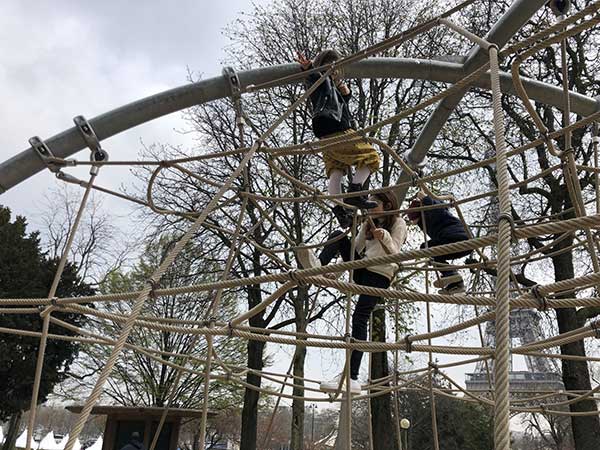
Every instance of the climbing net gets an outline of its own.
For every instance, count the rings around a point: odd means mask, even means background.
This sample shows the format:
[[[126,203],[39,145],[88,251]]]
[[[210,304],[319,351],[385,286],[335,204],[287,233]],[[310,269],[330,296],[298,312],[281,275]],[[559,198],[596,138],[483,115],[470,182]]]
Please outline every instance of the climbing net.
[[[351,402],[415,388],[428,392],[435,412],[435,396],[449,396],[457,400],[482,403],[494,408],[496,449],[509,449],[509,417],[512,412],[535,412],[560,415],[598,414],[594,411],[577,413],[566,412],[565,407],[593,397],[600,385],[586,392],[553,392],[511,399],[509,376],[511,354],[597,362],[600,358],[549,353],[552,348],[599,335],[600,320],[542,340],[510,348],[509,317],[511,309],[552,309],[600,306],[597,297],[577,298],[577,293],[600,285],[600,270],[597,241],[591,230],[600,226],[600,215],[587,215],[578,176],[581,170],[600,174],[600,168],[578,165],[571,145],[571,132],[597,122],[600,111],[570,124],[568,80],[564,77],[564,128],[551,133],[532,105],[518,69],[530,56],[554,44],[562,45],[563,70],[566,74],[565,40],[600,23],[600,1],[503,50],[448,20],[451,15],[475,1],[469,0],[433,19],[339,61],[307,72],[323,72],[318,81],[290,106],[266,131],[258,133],[252,144],[227,151],[161,161],[109,161],[89,123],[80,117],[75,121],[92,152],[92,161],[67,160],[54,157],[42,141],[31,141],[49,167],[64,181],[80,185],[85,190],[48,298],[0,299],[1,314],[42,314],[42,332],[2,329],[2,333],[14,333],[40,339],[28,434],[27,450],[30,446],[47,339],[57,339],[107,346],[113,349],[72,430],[65,450],[72,449],[123,349],[140,352],[152,360],[174,368],[178,374],[150,449],[153,449],[184,372],[204,376],[204,400],[200,442],[205,437],[210,383],[215,380],[236,384],[273,397],[342,403],[337,448],[350,448]],[[334,70],[395,46],[438,26],[446,26],[479,46],[489,58],[450,87],[414,106],[368,127],[337,137],[277,148],[265,146],[270,136]],[[324,208],[326,200],[340,205],[349,196],[393,190],[402,199],[409,187],[417,187],[444,204],[419,207],[420,212],[439,207],[452,207],[464,223],[463,205],[485,197],[498,197],[499,215],[496,232],[461,242],[304,269],[293,268],[278,255],[300,248],[275,221],[262,203],[310,202]],[[135,202],[158,214],[180,216],[192,222],[140,291],[58,299],[55,294],[74,238],[92,190]],[[490,76],[496,156],[440,174],[423,176],[386,143],[368,135],[465,90],[483,76]],[[344,377],[349,381],[349,356],[354,349],[366,352],[395,352],[419,352],[428,355],[429,365],[410,371],[393,370],[389,376],[369,380],[364,395],[352,396],[348,382],[329,398],[320,395],[316,380],[232,365],[220,358],[213,344],[215,337],[236,338],[286,345],[345,350],[346,358]],[[393,186],[348,194],[327,195],[289,174],[277,159],[287,155],[318,155],[337,143],[364,140],[371,142],[400,166],[405,180]],[[494,269],[497,285],[492,295],[473,292],[453,296],[429,293],[429,281],[424,294],[401,288],[383,289],[364,286],[327,276],[383,264],[397,264],[401,271],[410,265],[428,273],[434,271],[429,258],[472,250],[480,259],[453,268]],[[574,211],[574,219],[551,217],[532,225],[513,221],[510,191],[544,176],[544,171],[515,184],[509,184],[507,158],[524,154],[542,144],[562,162],[547,171],[562,171]],[[248,320],[266,309],[291,290],[302,285],[333,289],[345,294],[345,335],[333,336],[278,330],[266,330],[246,325]],[[160,288],[161,278],[191,239],[207,222],[209,215],[235,202],[241,204],[235,228],[227,231],[231,244],[220,280],[180,287]],[[397,332],[393,342],[356,341],[350,337],[351,297],[355,294],[365,294],[386,298],[395,308],[404,303],[424,303],[427,310],[427,333],[401,336]],[[516,296],[511,294],[512,264],[545,257],[543,252],[577,231],[584,237],[567,251],[577,246],[585,251],[594,270],[589,274],[524,290],[516,282]],[[512,65],[512,79],[516,91],[539,132],[539,138],[513,150],[506,149],[498,61],[501,57],[516,56]],[[174,170],[217,189],[202,212],[184,212],[157,207],[153,199],[153,186],[164,169]],[[158,297],[193,292],[211,292],[211,303],[203,321],[180,321],[142,315],[143,304]],[[173,355],[126,342],[134,327],[193,335],[195,343],[205,338],[208,348],[204,359],[188,354]],[[496,166],[497,190],[462,199],[432,194],[431,183],[455,174],[470,172],[491,164]],[[101,167],[112,165],[153,167],[145,201],[95,184]],[[289,181],[304,196],[276,197],[253,194],[248,187],[250,161],[259,153],[265,156],[274,173]],[[268,283],[278,287],[258,305],[235,317],[217,318],[218,306],[227,290]],[[237,279],[228,277],[242,242],[253,246],[282,269],[276,273]],[[476,327],[495,319],[496,347],[476,347],[432,345],[432,340]],[[443,371],[448,368],[476,363],[486,364],[491,396],[466,390]],[[289,244],[283,249],[267,248],[252,239],[252,230],[242,228],[249,203],[262,213],[255,227],[268,221]],[[120,324],[120,335],[114,339],[79,328],[53,317],[55,310],[83,314]],[[234,73],[228,73],[240,131],[240,141],[244,140],[244,123],[252,124],[242,109],[241,94],[301,80],[307,71],[259,85],[242,87]],[[450,327],[433,330],[430,318],[430,304],[473,306],[477,316]],[[186,163],[211,160],[238,154],[240,162],[223,183],[215,182],[185,167]],[[555,236],[549,244],[522,255],[515,254],[515,246],[520,240],[547,235]],[[89,307],[85,304],[133,301],[130,314],[119,314]],[[65,166],[91,165],[90,179],[83,182],[62,171]],[[432,376],[437,374],[465,395],[457,397],[432,385]],[[243,379],[249,373],[259,375],[281,389],[254,386]],[[454,355],[463,359],[445,364],[434,364],[433,354]],[[68,336],[49,333],[50,323],[65,328],[74,334]],[[285,393],[286,388],[299,387],[310,395],[300,397]],[[358,223],[369,216],[354,214],[354,224],[347,232],[355,234]],[[204,364],[204,371],[185,367],[191,360]],[[436,450],[438,445],[435,413],[431,415]],[[495,260],[484,255],[485,248],[495,248]],[[241,190],[233,185],[240,178],[244,180]],[[561,137],[565,143],[562,151],[556,143]],[[600,138],[592,138],[595,152]],[[315,249],[327,243],[303,246]],[[493,375],[487,365],[493,360]]]

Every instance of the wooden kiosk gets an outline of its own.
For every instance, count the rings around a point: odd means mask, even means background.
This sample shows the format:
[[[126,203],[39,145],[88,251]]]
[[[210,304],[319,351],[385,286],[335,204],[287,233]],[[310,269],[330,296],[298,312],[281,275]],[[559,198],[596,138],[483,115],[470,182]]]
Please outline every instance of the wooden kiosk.
[[[128,443],[133,432],[138,432],[147,450],[151,443],[164,409],[159,407],[137,407],[115,406],[96,406],[91,411],[91,415],[106,415],[107,417],[104,433],[102,450],[119,450]],[[202,418],[202,410],[170,408],[168,412],[165,423],[161,431],[155,450],[177,450],[182,419]],[[67,410],[73,413],[80,413],[83,406],[67,406]],[[208,418],[217,415],[213,412],[208,412]]]

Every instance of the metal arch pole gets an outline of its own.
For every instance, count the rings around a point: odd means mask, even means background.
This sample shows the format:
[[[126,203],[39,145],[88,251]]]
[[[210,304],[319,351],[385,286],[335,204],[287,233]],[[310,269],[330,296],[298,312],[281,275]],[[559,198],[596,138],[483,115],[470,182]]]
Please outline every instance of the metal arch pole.
[[[163,92],[129,104],[94,118],[89,121],[97,132],[99,139],[103,140],[135,126],[188,107],[230,96],[227,85],[220,76]],[[371,58],[349,66],[346,72],[350,78],[410,78],[453,83],[461,79],[464,75],[462,64],[440,61],[397,58]],[[45,167],[31,148],[0,164],[0,193],[18,184],[40,171]],[[76,129],[72,128],[45,140],[56,156],[66,158],[87,147]],[[564,99],[561,88],[535,80],[524,78],[523,83],[531,99],[562,109]],[[292,74],[297,71],[297,65],[290,64],[246,71],[239,73],[243,85],[256,84]],[[571,91],[570,96],[573,113],[585,116],[592,114],[598,110],[599,100]],[[514,93],[511,75],[507,73],[500,73],[501,86],[504,93]],[[490,86],[489,76],[485,75],[474,84],[487,90]]]
[[[220,76],[159,93],[113,110],[89,120],[100,140],[106,139],[128,129],[157,118],[183,109],[230,96],[228,81]],[[464,76],[465,65],[443,61],[394,58],[370,58],[348,66],[346,73],[351,78],[410,78],[455,83]],[[0,164],[0,194],[44,169],[45,166],[31,147]],[[446,103],[452,96],[443,101],[427,124],[415,146],[410,153],[410,161],[419,164],[451,112]],[[45,140],[56,157],[66,158],[87,147],[79,132],[73,127]],[[267,82],[296,73],[299,69],[297,64],[288,64],[238,72],[242,86]],[[562,90],[555,86],[525,78],[523,82],[531,99],[562,108],[564,99]],[[597,100],[577,93],[570,92],[572,112],[585,116],[597,112],[599,104]],[[500,73],[500,80],[503,92],[509,93],[513,92],[512,79],[508,73]],[[474,85],[489,89],[489,77],[485,75]],[[537,0],[526,0],[532,3],[544,3]],[[439,120],[442,113],[446,115],[443,121]],[[431,136],[427,136],[427,129],[431,129]],[[504,39],[507,32],[498,35]],[[407,176],[402,174],[400,182]],[[527,3],[519,0],[511,9],[518,3]],[[424,139],[432,139],[428,144]]]
[[[421,132],[414,146],[406,155],[406,160],[409,165],[414,168],[418,167],[424,160],[428,151],[451,114],[469,89],[466,88],[442,100],[430,117]],[[502,48],[509,40],[530,18],[533,14],[546,4],[548,0],[516,0],[486,35],[485,40]],[[468,73],[485,63],[488,57],[486,50],[477,45],[470,52],[464,65],[464,72]],[[408,187],[402,187],[395,191],[400,203],[404,200]],[[402,170],[397,181],[399,183],[410,181],[410,176]]]

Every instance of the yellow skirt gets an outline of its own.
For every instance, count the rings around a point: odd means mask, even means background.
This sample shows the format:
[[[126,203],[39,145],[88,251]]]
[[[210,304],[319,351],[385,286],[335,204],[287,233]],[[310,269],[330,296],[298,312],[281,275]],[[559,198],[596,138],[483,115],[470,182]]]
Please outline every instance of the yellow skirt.
[[[329,177],[332,170],[340,170],[346,174],[350,166],[355,166],[356,168],[369,167],[371,174],[379,169],[380,159],[377,151],[372,145],[363,139],[353,141],[336,143],[326,148],[322,154],[325,165],[326,175]],[[335,133],[324,137],[329,138],[352,133],[355,131],[350,129],[343,132]]]

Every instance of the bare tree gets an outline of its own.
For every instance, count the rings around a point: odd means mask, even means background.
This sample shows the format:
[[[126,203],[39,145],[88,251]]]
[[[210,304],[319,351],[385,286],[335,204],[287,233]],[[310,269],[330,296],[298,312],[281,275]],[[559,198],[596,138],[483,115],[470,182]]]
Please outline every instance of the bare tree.
[[[74,241],[67,258],[78,267],[79,275],[93,286],[99,286],[109,274],[120,269],[128,260],[137,244],[134,239],[118,227],[114,222],[119,219],[107,211],[101,200],[92,194],[92,198],[88,203],[82,219],[82,224],[74,237]],[[78,211],[82,190],[70,186],[66,184],[60,184],[57,188],[50,191],[45,197],[45,204],[40,214],[40,226],[42,234],[43,244],[50,257],[57,258],[61,256],[66,246],[67,241]]]
[[[574,218],[574,207],[561,166],[561,160],[551,155],[545,145],[540,145],[531,150],[510,158],[509,167],[511,183],[528,182],[522,183],[513,199],[512,215],[517,224],[535,224],[554,218],[565,219]],[[436,172],[479,162],[495,153],[492,124],[486,112],[491,102],[490,92],[474,89],[465,99],[452,117],[430,153],[431,161],[428,172]],[[547,258],[539,261],[524,260],[521,265],[514,268],[517,281],[523,286],[530,287],[538,283],[565,280],[588,273],[592,270],[589,266],[590,256],[585,246],[581,244],[586,239],[584,233],[574,233],[566,236],[552,235],[529,239],[515,250],[515,255],[539,249]],[[569,88],[574,91],[592,97],[598,96],[600,86],[593,74],[598,70],[598,28],[592,28],[568,39],[567,43]],[[574,441],[578,450],[594,449],[600,447],[600,426],[595,400],[585,400],[570,404],[571,419]],[[540,134],[518,98],[506,95],[501,99],[506,118],[507,141],[513,149],[539,138]],[[559,87],[562,82],[560,51],[555,47],[550,47],[535,54],[521,66],[521,74]],[[444,188],[452,190],[456,197],[466,197],[482,193],[481,184],[474,180],[489,179],[492,187],[496,185],[495,164],[489,164],[477,170],[449,179]],[[496,225],[493,212],[495,199],[493,195],[472,202],[465,208],[467,216],[478,232],[484,234]],[[555,331],[564,333],[579,327],[599,313],[598,308],[562,308],[554,311]],[[566,390],[585,391],[592,389],[586,361],[562,360],[562,376]],[[491,2],[476,15],[471,13],[462,17],[473,32],[482,36],[510,2]],[[593,151],[587,130],[583,128],[573,132],[571,146],[578,164],[593,165]],[[563,126],[562,111],[536,101],[535,109],[551,132]],[[555,19],[547,7],[534,17],[514,39],[521,39],[553,23]],[[581,170],[578,174],[580,187],[589,212],[595,193],[595,175]],[[583,340],[561,346],[561,354],[586,356]],[[573,2],[574,12],[588,6],[591,1]],[[502,69],[509,72],[514,55],[502,61]],[[527,180],[541,171],[547,171],[541,179]],[[564,149],[564,138],[558,140],[559,148]],[[576,115],[571,119],[582,119]]]

